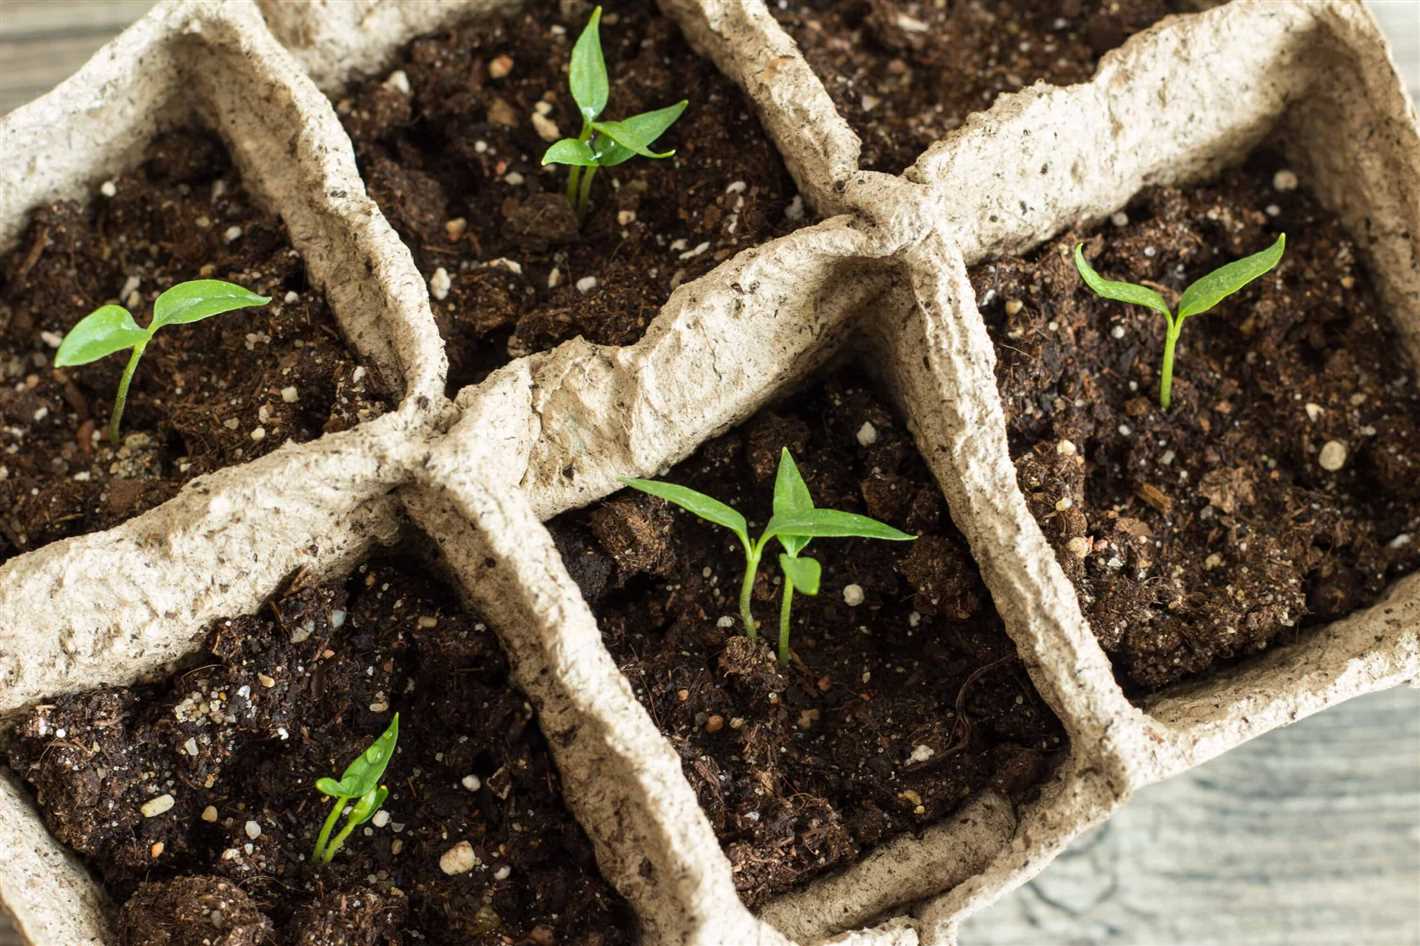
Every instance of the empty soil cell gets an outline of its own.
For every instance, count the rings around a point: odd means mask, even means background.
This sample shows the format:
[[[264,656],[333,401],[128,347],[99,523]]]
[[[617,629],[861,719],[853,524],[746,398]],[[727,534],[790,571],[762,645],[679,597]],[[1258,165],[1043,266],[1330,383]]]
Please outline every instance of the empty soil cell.
[[[376,373],[359,366],[279,219],[259,208],[245,191],[217,137],[189,130],[157,138],[136,170],[103,183],[86,206],[65,200],[35,209],[17,245],[0,265],[0,560],[65,537],[107,528],[163,502],[196,476],[261,456],[287,441],[303,442],[351,426],[390,407],[390,393]],[[55,369],[53,357],[64,334],[88,312],[107,302],[125,303],[141,326],[147,324],[156,295],[180,281],[210,277],[234,282],[273,299],[268,305],[161,330],[149,346],[132,383],[118,447],[103,436],[127,352],[77,368]]]
[[[352,138],[368,190],[410,249],[431,290],[433,310],[449,353],[451,390],[476,381],[506,361],[581,335],[593,343],[623,345],[637,340],[675,286],[702,275],[729,256],[790,228],[804,209],[776,151],[740,90],[688,47],[674,25],[647,0],[633,0],[606,8],[600,31],[610,78],[610,99],[604,118],[617,119],[689,99],[687,110],[655,146],[677,152],[667,160],[634,159],[596,175],[589,215],[581,225],[564,197],[568,168],[540,164],[552,138],[578,135],[582,120],[568,89],[567,69],[571,48],[593,8],[575,0],[501,18],[472,20],[408,44],[383,74],[350,88],[336,108]]]
[[[415,562],[394,556],[362,564],[344,582],[302,585],[299,576],[258,614],[213,622],[191,667],[158,684],[87,691],[38,706],[18,721],[8,762],[33,790],[51,832],[85,859],[116,904],[120,941],[127,946],[383,946],[387,944],[614,946],[634,942],[634,920],[628,907],[598,874],[590,843],[563,804],[556,771],[530,705],[509,680],[507,663],[492,632]],[[402,716],[397,750],[384,777],[391,791],[382,813],[353,834],[326,868],[310,864],[315,838],[331,802],[312,787],[320,776],[336,777],[388,724],[395,710]]]
[[[818,539],[808,549],[825,567],[820,595],[794,597],[790,664],[777,664],[771,644],[743,635],[737,602],[745,556],[733,535],[646,495],[627,491],[550,524],[569,567],[596,614],[607,645],[650,715],[680,754],[684,770],[731,861],[738,892],[750,907],[858,859],[875,845],[943,819],[988,786],[1016,800],[1028,797],[1067,748],[1061,727],[1032,686],[939,491],[902,422],[856,373],[848,370],[764,410],[737,430],[709,442],[662,478],[708,493],[745,513],[756,535],[768,518],[780,449],[791,449],[817,505],[871,515],[921,537],[912,543]],[[778,639],[778,567],[767,554],[753,593],[755,612],[770,639]]]
[[[1374,603],[1388,583],[1420,565],[1420,398],[1410,364],[1359,260],[1356,244],[1278,157],[1263,153],[1202,187],[1149,189],[1098,228],[1064,233],[1026,256],[982,263],[970,275],[996,348],[996,370],[1020,485],[1122,682],[1132,692],[1156,689]],[[1158,374],[1166,325],[1161,314],[1097,298],[1085,288],[1069,255],[1077,240],[1102,276],[1152,285],[1174,302],[1184,286],[1220,265],[1269,246],[1281,231],[1289,238],[1279,268],[1208,313],[1188,319],[1179,342],[1171,411],[1158,406]]]
[[[768,0],[769,10],[798,44],[839,110],[862,141],[861,168],[897,173],[914,163],[921,153],[975,112],[988,109],[999,94],[1020,90],[1037,81],[1063,86],[1089,80],[1103,54],[1167,14],[1189,9],[1185,0]]]

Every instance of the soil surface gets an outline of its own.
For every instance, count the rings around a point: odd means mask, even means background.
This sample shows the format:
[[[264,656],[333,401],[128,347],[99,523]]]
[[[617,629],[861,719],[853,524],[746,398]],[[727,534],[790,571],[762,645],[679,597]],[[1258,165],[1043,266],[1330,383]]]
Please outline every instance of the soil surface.
[[[999,94],[1017,91],[1039,80],[1058,85],[1080,83],[1092,77],[1100,56],[1171,12],[1190,9],[1185,0],[768,0],[769,9],[798,43],[839,110],[862,140],[861,168],[898,173],[916,161],[924,149],[963,123],[969,114],[989,108]]]
[[[1308,196],[1279,158],[1261,154],[1213,183],[1186,190],[1148,190],[1097,230],[1066,233],[1028,256],[986,263],[971,278],[997,348],[997,368],[1019,481],[1122,682],[1135,691],[1157,688],[1373,603],[1387,583],[1420,565],[1420,400],[1413,373],[1359,263],[1357,248],[1336,219]],[[1154,285],[1171,301],[1196,277],[1270,244],[1281,231],[1289,238],[1280,267],[1212,311],[1185,322],[1176,358],[1172,410],[1160,410],[1157,389],[1165,320],[1150,310],[1102,300],[1085,288],[1069,255],[1077,240],[1102,276]]]
[[[559,517],[551,526],[570,569],[597,614],[606,642],[644,705],[683,758],[683,768],[731,861],[740,895],[751,906],[861,857],[872,846],[944,818],[988,785],[1018,800],[1048,775],[1066,747],[1061,725],[1035,693],[940,493],[903,424],[854,372],[845,372],[761,413],[736,431],[710,442],[662,478],[706,492],[746,513],[756,534],[768,519],[780,449],[790,448],[818,506],[865,513],[921,536],[914,543],[819,539],[807,549],[825,567],[820,595],[794,598],[790,665],[778,665],[771,646],[743,635],[737,604],[744,553],[732,534],[641,493],[623,492],[596,506]],[[771,640],[778,636],[779,570],[767,554],[754,591],[755,613]]]
[[[358,366],[320,292],[314,289],[281,221],[259,209],[245,192],[219,138],[204,132],[180,132],[158,138],[137,170],[104,183],[87,206],[65,201],[38,208],[14,251],[0,261],[0,561],[61,538],[107,528],[161,503],[198,475],[264,455],[287,441],[303,442],[353,425],[389,408],[388,393],[376,374]],[[156,295],[180,281],[207,277],[225,279],[272,298],[271,304],[157,332],[134,375],[117,449],[104,436],[126,353],[77,368],[54,369],[51,362],[64,334],[88,312],[107,302],[123,303],[146,326]]]
[[[406,243],[430,286],[434,313],[448,346],[451,391],[478,380],[511,358],[546,349],[579,334],[595,343],[621,345],[636,341],[676,286],[703,274],[728,257],[783,231],[803,216],[803,207],[775,149],[737,87],[689,49],[675,26],[647,0],[628,0],[604,11],[600,32],[612,90],[604,118],[619,119],[689,98],[688,109],[655,147],[677,151],[670,160],[635,159],[598,173],[592,188],[592,209],[581,227],[564,197],[568,168],[540,165],[550,140],[579,133],[581,116],[568,91],[567,69],[571,48],[593,9],[590,3],[568,0],[504,19],[477,20],[410,43],[386,74],[354,87],[337,104],[371,194]]]
[[[612,946],[634,942],[634,922],[628,907],[598,874],[590,843],[564,806],[555,769],[530,705],[510,683],[506,661],[492,633],[418,562],[377,558],[337,584],[302,587],[300,576],[260,614],[215,622],[206,633],[206,653],[193,668],[158,685],[94,690],[35,708],[19,724],[8,762],[33,788],[52,833],[87,859],[121,907],[119,925],[124,946],[380,946],[414,942],[463,946]],[[331,801],[312,788],[317,777],[335,777],[384,730],[396,710],[402,715],[397,752],[385,776],[391,793],[381,813],[351,836],[329,866],[316,870],[308,860]]]

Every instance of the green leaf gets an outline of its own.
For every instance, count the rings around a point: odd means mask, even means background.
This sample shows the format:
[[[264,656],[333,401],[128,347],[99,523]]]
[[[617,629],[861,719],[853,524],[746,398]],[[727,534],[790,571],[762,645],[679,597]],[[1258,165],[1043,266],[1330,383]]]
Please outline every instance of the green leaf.
[[[579,166],[598,166],[598,159],[592,149],[586,142],[572,138],[564,138],[552,144],[545,153],[541,161],[542,165],[555,164]]]
[[[377,786],[394,754],[398,736],[399,713],[396,713],[387,729],[362,754],[349,764],[340,780],[340,784],[349,787],[352,791],[345,797],[358,797],[366,795]]]
[[[1179,319],[1206,312],[1224,299],[1271,270],[1281,261],[1285,248],[1285,234],[1281,234],[1271,246],[1254,254],[1224,265],[1189,285],[1182,294],[1179,306]]]
[[[809,512],[815,509],[810,492],[787,448],[782,448],[773,497],[773,514],[777,516]],[[780,536],[780,542],[791,556],[796,556],[810,541],[808,537],[792,536]]]
[[[1172,313],[1162,295],[1153,289],[1131,283],[1107,280],[1099,276],[1084,257],[1081,243],[1076,245],[1074,253],[1075,264],[1086,284],[1097,294],[1108,299],[1147,307],[1156,310],[1172,320]]]
[[[55,356],[54,365],[60,368],[87,364],[117,352],[131,348],[148,340],[148,333],[137,325],[129,311],[119,305],[105,305],[93,311],[74,326],[64,338]]]
[[[383,785],[364,793],[354,807],[349,817],[349,826],[353,828],[363,824],[375,815],[388,797],[389,793],[388,788]]]
[[[328,777],[324,777],[317,780],[316,785],[317,790],[324,794],[334,798],[351,798],[357,794],[349,784],[337,781]]]
[[[626,485],[645,493],[665,499],[703,519],[734,531],[745,545],[749,547],[748,526],[745,518],[731,507],[707,495],[686,487],[654,480],[630,478],[624,480]]]
[[[636,155],[651,158],[665,158],[674,154],[674,150],[661,153],[652,152],[649,148],[680,116],[688,105],[687,99],[677,104],[614,122],[593,122],[592,127],[602,136],[611,142],[599,142],[597,150],[599,162],[602,166],[612,166],[622,163]]]
[[[606,106],[609,95],[609,84],[599,34],[599,25],[602,8],[597,6],[575,44],[571,56],[569,70],[569,82],[572,95],[586,121],[590,122],[600,115]]]
[[[795,557],[782,553],[779,557],[780,566],[793,585],[795,590],[811,596],[817,594],[820,586],[821,570],[820,562],[808,557]]]
[[[260,296],[234,284],[218,280],[201,279],[181,283],[163,292],[155,301],[153,318],[149,328],[150,333],[166,325],[191,323],[233,310],[263,305],[270,301],[269,297]]]
[[[766,541],[770,537],[787,536],[820,537],[859,537],[898,541],[911,541],[917,537],[865,516],[829,509],[815,509],[809,512],[785,516],[776,514],[771,518],[761,542]]]

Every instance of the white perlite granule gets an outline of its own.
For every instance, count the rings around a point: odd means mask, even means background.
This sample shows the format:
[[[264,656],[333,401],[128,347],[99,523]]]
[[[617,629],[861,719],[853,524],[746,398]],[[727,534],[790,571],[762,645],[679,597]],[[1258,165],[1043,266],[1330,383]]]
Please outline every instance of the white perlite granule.
[[[440,869],[447,875],[453,876],[469,872],[478,864],[478,859],[472,845],[467,841],[460,841],[444,853],[439,860]]]
[[[175,804],[175,800],[171,794],[165,793],[151,799],[141,806],[140,810],[144,817],[151,818],[165,813],[173,808]]]
[[[851,607],[855,607],[862,604],[864,600],[864,592],[860,585],[855,583],[845,586],[843,590],[843,597],[845,604]]]
[[[1340,441],[1333,440],[1327,442],[1321,449],[1318,462],[1323,469],[1332,472],[1340,470],[1345,464],[1347,457],[1347,447]]]

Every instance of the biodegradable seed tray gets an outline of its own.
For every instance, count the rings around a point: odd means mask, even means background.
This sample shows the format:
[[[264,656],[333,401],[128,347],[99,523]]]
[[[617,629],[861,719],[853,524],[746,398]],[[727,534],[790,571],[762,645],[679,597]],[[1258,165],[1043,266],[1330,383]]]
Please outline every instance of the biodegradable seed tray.
[[[49,695],[150,677],[193,650],[193,631],[211,619],[254,609],[299,567],[328,578],[410,521],[436,545],[468,598],[500,633],[519,684],[535,703],[561,771],[568,803],[594,842],[603,871],[639,911],[646,944],[955,944],[960,920],[1040,871],[1075,836],[1103,820],[1137,788],[1192,767],[1250,738],[1352,697],[1420,676],[1420,574],[1398,581],[1376,606],[1136,708],[1127,700],[1017,485],[993,373],[994,353],[965,272],[969,263],[1030,248],[1068,226],[1109,215],[1145,185],[1197,181],[1236,161],[1274,130],[1312,192],[1348,224],[1411,357],[1420,365],[1420,133],[1379,31],[1359,2],[1284,4],[1243,0],[1161,22],[1105,56],[1093,81],[1064,89],[1038,85],[1003,98],[928,151],[900,177],[857,171],[857,140],[808,66],[759,0],[662,0],[692,43],[749,93],[804,195],[826,220],[741,254],[674,292],[640,343],[608,349],[577,341],[511,363],[449,402],[442,394],[446,364],[424,286],[409,253],[365,194],[349,144],[326,97],[356,74],[380,69],[405,41],[449,21],[509,5],[488,0],[264,0],[266,20],[252,0],[166,0],[52,93],[0,120],[0,252],[11,249],[31,208],[53,198],[79,198],[134,161],[157,130],[198,119],[222,133],[250,189],[280,214],[355,348],[403,385],[398,409],[363,426],[198,479],[171,501],[114,529],[49,545],[0,566],[0,722]],[[614,492],[621,476],[657,474],[846,351],[868,364],[894,396],[947,497],[1035,684],[1068,729],[1071,753],[1033,802],[1019,808],[987,791],[947,821],[884,845],[847,870],[775,900],[754,916],[739,903],[726,861],[670,746],[631,694],[540,520]],[[15,776],[0,770],[0,902],[34,946],[113,946],[104,897],[80,863],[52,840]]]

